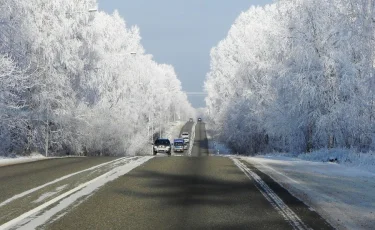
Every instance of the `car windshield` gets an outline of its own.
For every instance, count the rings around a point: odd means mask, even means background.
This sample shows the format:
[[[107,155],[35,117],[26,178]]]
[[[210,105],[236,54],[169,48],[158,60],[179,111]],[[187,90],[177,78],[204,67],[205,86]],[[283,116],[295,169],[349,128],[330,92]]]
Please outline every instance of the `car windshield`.
[[[169,140],[159,139],[155,141],[155,145],[170,145],[170,141]]]
[[[183,146],[183,142],[175,142],[174,145],[177,146]]]

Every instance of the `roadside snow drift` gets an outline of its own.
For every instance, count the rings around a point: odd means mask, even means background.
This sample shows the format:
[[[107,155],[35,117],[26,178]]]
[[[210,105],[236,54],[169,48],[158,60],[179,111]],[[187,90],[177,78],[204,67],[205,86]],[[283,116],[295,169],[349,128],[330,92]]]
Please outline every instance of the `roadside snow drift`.
[[[266,156],[268,157],[243,157],[243,159],[253,164],[261,171],[269,175],[295,196],[313,208],[325,218],[334,226],[339,229],[374,229],[375,223],[375,174],[357,169],[348,167],[334,163],[330,163],[310,162],[294,158]]]

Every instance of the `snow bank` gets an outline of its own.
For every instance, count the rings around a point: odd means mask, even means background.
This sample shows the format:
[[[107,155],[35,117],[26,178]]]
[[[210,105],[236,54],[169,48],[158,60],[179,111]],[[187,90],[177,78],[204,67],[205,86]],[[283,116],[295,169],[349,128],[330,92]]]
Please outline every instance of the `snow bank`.
[[[335,227],[339,229],[372,229],[375,225],[375,175],[374,173],[329,162],[314,162],[283,156],[268,155],[260,157],[243,157],[243,159],[252,163],[260,170],[269,175],[280,184],[295,196],[313,208],[331,223]],[[317,152],[314,158],[312,154],[311,159],[320,160],[319,154]],[[346,159],[340,157],[343,155],[336,152],[339,159]]]
[[[267,154],[264,156],[271,157],[286,157],[299,159],[308,161],[319,162],[331,162],[367,171],[375,173],[375,153],[373,152],[363,153],[359,153],[354,150],[346,149],[324,149],[316,151],[309,153],[296,154],[286,153],[277,153]]]
[[[256,165],[258,169],[270,176],[295,196],[314,209],[325,218],[335,227],[339,229],[372,229],[375,225],[375,152],[363,153],[359,153],[353,150],[343,149],[323,149],[310,153],[297,154],[285,153],[271,153],[263,156],[251,157],[242,157],[243,159]],[[212,130],[208,126],[207,134],[209,141],[210,153],[224,155],[233,153],[228,147],[216,140]]]
[[[10,157],[1,157],[0,155],[0,167],[3,166],[11,165],[15,164],[31,162],[40,160],[49,159],[39,153],[31,153],[30,156],[21,156],[13,155]]]

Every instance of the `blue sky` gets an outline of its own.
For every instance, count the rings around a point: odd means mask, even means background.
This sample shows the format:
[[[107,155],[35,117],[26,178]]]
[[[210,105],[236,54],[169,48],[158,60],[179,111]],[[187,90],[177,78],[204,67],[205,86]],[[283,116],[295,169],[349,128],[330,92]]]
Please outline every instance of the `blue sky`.
[[[182,83],[183,90],[189,92],[199,92],[203,91],[203,86],[206,75],[210,67],[210,51],[213,46],[216,46],[219,41],[225,38],[232,24],[242,11],[246,11],[252,5],[264,5],[273,2],[272,0],[99,0],[99,9],[111,13],[117,9],[129,26],[138,25],[140,28],[142,39],[142,43],[147,53],[152,54],[156,62],[169,64],[173,65],[178,76]],[[204,96],[189,95],[189,99],[192,104],[196,108],[205,106],[204,100]]]

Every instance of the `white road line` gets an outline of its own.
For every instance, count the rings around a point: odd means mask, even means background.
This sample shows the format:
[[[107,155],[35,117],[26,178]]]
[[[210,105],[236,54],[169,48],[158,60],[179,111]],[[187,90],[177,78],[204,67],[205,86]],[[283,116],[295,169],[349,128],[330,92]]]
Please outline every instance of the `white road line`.
[[[56,183],[81,173],[84,172],[90,171],[101,167],[124,159],[131,159],[136,157],[130,157],[132,158],[127,157],[123,157],[109,162],[103,163],[81,171],[70,174],[54,180],[52,181],[37,187],[26,191],[16,195],[0,203],[0,207],[4,206],[11,202],[15,200],[23,197],[28,195],[45,187]]]
[[[10,221],[0,226],[0,230],[14,228],[32,229],[39,226],[44,223],[48,221],[50,217],[59,212],[64,208],[72,204],[81,197],[96,190],[98,187],[102,186],[106,183],[115,179],[125,174],[144,163],[153,158],[154,157],[142,157],[134,162],[127,163],[126,165],[118,167],[120,169],[114,169],[104,174],[73,189],[33,209]],[[20,222],[33,215],[38,213],[43,210],[49,206],[54,204],[67,197],[79,191],[84,189],[95,182],[99,182],[91,188],[88,188],[88,191],[80,191],[83,193],[78,195],[74,199],[70,199],[65,203],[61,204],[60,202],[61,207],[53,208],[53,213],[49,213],[50,216],[38,216],[43,221],[37,220],[36,226],[28,226],[35,224],[32,219],[27,219],[26,225],[14,226]]]
[[[190,137],[190,141],[188,153],[188,156],[191,156],[192,149],[194,144],[195,138],[195,128],[197,123],[195,121],[194,124],[193,124],[191,133]]]
[[[249,179],[254,179],[256,183],[255,185],[262,194],[271,204],[285,219],[287,221],[292,225],[293,229],[303,230],[308,229],[309,229],[295,213],[291,210],[273,190],[255,173],[252,171],[238,159],[232,157],[233,162],[235,163],[237,167],[241,169]]]

